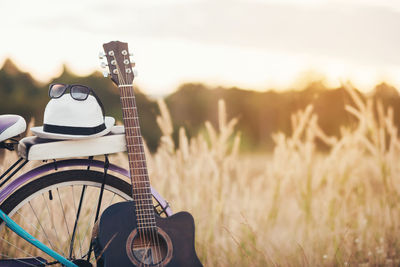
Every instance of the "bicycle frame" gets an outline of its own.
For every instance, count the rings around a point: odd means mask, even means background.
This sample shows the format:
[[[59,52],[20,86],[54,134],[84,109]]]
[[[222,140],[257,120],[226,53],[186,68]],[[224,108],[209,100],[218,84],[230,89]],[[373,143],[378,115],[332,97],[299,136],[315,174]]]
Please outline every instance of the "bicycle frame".
[[[105,164],[103,161],[87,159],[70,159],[66,160],[56,161],[42,165],[23,174],[8,184],[7,186],[0,190],[0,203],[2,202],[22,185],[49,171],[57,171],[62,168],[73,167],[94,167],[103,169]],[[75,267],[78,266],[52,250],[29,234],[0,210],[0,217],[10,229],[31,244],[35,246],[64,265],[70,267]],[[172,211],[167,203],[151,186],[151,191],[153,195],[167,216],[172,216]],[[110,163],[108,169],[109,170],[117,173],[128,178],[130,178],[129,171],[116,165]]]

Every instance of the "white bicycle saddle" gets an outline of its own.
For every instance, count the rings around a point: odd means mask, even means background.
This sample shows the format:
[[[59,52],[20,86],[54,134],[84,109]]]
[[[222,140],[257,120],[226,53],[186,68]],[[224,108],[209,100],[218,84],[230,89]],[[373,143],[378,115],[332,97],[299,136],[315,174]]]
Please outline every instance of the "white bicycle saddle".
[[[1,142],[18,135],[22,133],[26,130],[26,122],[24,118],[18,115],[13,115],[9,114],[7,115],[0,115],[0,142]]]

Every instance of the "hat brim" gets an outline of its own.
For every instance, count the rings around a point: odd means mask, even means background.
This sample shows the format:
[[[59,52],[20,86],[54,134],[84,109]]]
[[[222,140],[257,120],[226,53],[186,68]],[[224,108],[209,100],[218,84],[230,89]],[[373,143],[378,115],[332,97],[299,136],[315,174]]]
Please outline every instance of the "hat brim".
[[[43,126],[39,126],[30,128],[31,131],[37,136],[41,138],[48,139],[56,139],[60,140],[75,139],[86,139],[103,136],[109,133],[114,125],[115,121],[116,120],[112,117],[105,117],[104,121],[106,129],[98,133],[91,135],[73,135],[54,133],[44,132],[43,130]]]

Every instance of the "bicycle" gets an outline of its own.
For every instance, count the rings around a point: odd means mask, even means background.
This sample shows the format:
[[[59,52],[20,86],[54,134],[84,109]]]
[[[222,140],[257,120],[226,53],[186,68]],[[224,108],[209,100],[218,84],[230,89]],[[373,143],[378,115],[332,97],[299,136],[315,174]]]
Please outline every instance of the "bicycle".
[[[126,151],[126,146],[123,126],[114,126],[111,132],[107,135],[90,139],[78,140],[47,140],[34,137],[26,137],[18,141],[14,138],[26,130],[26,123],[22,117],[15,115],[1,115],[0,120],[0,149],[14,150],[17,145],[19,159],[0,176],[0,266],[45,266],[59,264],[67,266],[91,266],[95,260],[90,235],[94,223],[105,208],[119,201],[131,200],[131,185],[129,181],[129,171],[117,165],[110,163],[108,155],[120,152]],[[172,215],[172,211],[168,203],[151,187],[154,209],[161,217],[168,217]],[[44,163],[27,171],[16,178],[12,179],[24,166],[33,161],[43,161]],[[48,248],[43,251],[37,248],[35,241]],[[104,160],[94,159],[94,156],[104,156]]]

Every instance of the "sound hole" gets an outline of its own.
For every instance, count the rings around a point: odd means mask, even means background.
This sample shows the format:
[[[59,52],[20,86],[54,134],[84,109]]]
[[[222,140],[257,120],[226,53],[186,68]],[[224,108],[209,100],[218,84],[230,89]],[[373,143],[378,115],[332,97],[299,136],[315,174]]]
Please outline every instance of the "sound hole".
[[[170,239],[166,233],[162,229],[158,228],[137,230],[132,231],[128,238],[126,246],[128,256],[132,262],[136,265],[146,265],[153,266],[151,265],[163,266],[167,264],[170,260],[172,256],[172,244]]]

